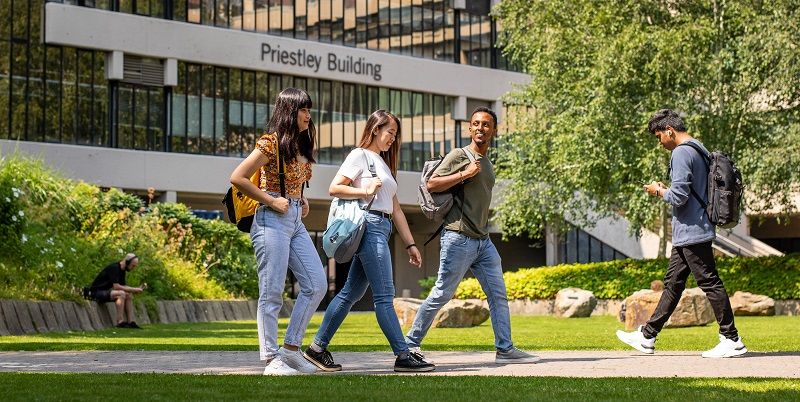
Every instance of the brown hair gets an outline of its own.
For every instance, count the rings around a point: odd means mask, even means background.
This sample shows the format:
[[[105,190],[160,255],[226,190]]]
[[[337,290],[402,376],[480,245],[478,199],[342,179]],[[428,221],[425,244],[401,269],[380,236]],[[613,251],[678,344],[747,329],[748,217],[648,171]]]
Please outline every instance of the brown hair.
[[[395,139],[388,151],[384,152],[380,152],[380,155],[390,168],[392,174],[396,179],[397,171],[397,163],[401,141],[401,127],[400,120],[393,114],[382,109],[379,109],[372,113],[367,122],[358,145],[361,148],[366,148],[370,146],[377,132],[392,121],[393,119],[397,126],[397,131]]]

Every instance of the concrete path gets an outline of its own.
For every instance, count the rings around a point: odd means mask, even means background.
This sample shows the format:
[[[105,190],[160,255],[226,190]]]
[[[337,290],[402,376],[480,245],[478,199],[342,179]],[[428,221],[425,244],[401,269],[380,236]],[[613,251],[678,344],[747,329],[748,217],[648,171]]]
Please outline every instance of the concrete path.
[[[494,365],[494,352],[429,352],[425,356],[437,365],[436,371],[424,375],[473,375],[599,377],[769,377],[800,378],[800,352],[782,353],[750,353],[742,357],[731,359],[702,359],[698,352],[664,352],[651,356],[630,352],[608,351],[544,351],[537,354],[543,358],[538,364]],[[113,373],[135,372],[144,373],[230,374],[262,374],[263,366],[255,352],[154,352],[136,351],[72,352],[0,352],[0,372],[50,372]],[[327,375],[356,374],[392,374],[393,356],[389,353],[349,353],[334,353],[335,360],[344,366],[344,371]]]

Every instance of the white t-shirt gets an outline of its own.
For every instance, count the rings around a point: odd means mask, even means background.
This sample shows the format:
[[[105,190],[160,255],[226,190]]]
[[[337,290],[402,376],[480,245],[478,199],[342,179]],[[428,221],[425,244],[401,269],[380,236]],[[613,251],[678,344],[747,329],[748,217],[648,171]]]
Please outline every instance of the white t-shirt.
[[[388,213],[393,213],[393,199],[397,191],[397,183],[392,174],[390,169],[383,159],[377,154],[369,150],[360,148],[356,148],[350,152],[338,171],[336,175],[342,175],[352,180],[351,186],[358,188],[366,188],[372,182],[372,177],[367,164],[367,160],[373,165],[378,177],[382,180],[382,185],[378,191],[377,196],[370,209]],[[359,199],[359,204],[363,207],[373,198]]]

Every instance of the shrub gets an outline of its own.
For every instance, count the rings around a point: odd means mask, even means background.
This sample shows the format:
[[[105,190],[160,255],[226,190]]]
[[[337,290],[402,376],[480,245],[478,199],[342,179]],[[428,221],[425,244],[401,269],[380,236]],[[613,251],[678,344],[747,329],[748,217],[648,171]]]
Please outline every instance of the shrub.
[[[128,276],[129,285],[148,283],[150,289],[142,295],[146,298],[173,299],[257,297],[255,262],[250,244],[246,237],[232,226],[221,222],[207,221],[194,217],[185,206],[177,204],[158,204],[146,212],[139,198],[115,189],[104,191],[90,184],[68,180],[46,168],[41,162],[15,155],[0,157],[0,243],[0,298],[55,300],[75,300],[80,298],[80,287],[88,285],[102,268],[112,262],[121,260],[127,251],[135,252],[140,258],[139,268]]]
[[[576,287],[592,291],[596,297],[603,299],[621,299],[640,289],[648,289],[651,281],[664,278],[666,271],[668,260],[662,259],[642,260],[628,259],[585,264],[566,264],[556,266],[522,269],[504,274],[509,299],[552,299],[561,288]],[[738,257],[717,259],[717,268],[730,295],[737,290],[766,295],[775,299],[800,299],[800,255],[794,254],[781,257],[776,256],[753,258]],[[467,278],[459,284],[455,297],[460,299],[473,298],[485,299],[485,295],[475,278]],[[695,286],[691,276],[687,286]]]

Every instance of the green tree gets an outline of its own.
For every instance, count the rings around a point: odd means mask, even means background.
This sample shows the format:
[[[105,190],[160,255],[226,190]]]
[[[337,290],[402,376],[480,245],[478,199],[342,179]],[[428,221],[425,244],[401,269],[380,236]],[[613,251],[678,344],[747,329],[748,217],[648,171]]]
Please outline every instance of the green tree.
[[[690,133],[710,147],[730,154],[742,171],[747,187],[747,208],[757,214],[782,205],[784,214],[792,212],[791,194],[800,190],[800,33],[800,0],[746,1],[621,0],[607,3],[588,0],[557,1],[505,0],[492,10],[503,27],[501,39],[506,55],[532,75],[532,82],[507,96],[515,130],[502,139],[506,147],[497,165],[500,177],[510,180],[495,218],[507,235],[526,233],[540,237],[546,222],[557,227],[564,217],[580,226],[591,226],[599,218],[621,213],[631,222],[636,235],[644,228],[665,227],[666,206],[642,192],[642,183],[664,179],[669,156],[646,131],[647,120],[657,109],[670,108],[683,112]]]

